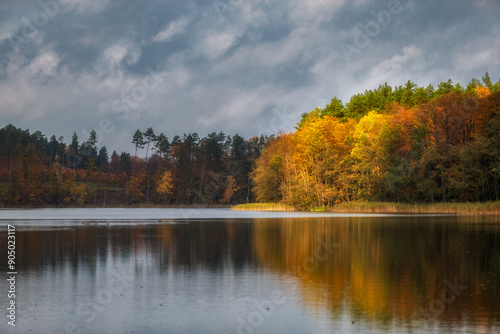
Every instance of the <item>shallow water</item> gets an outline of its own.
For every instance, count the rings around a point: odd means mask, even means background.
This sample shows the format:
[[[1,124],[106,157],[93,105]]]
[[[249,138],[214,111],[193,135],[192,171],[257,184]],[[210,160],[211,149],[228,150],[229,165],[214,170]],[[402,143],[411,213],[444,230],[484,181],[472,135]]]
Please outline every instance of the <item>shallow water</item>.
[[[225,210],[197,210],[198,215],[189,219],[140,209],[147,218],[142,220],[133,214],[125,221],[121,215],[112,219],[100,212],[92,220],[77,212],[78,220],[66,220],[69,211],[61,212],[61,221],[32,216],[32,210],[18,211],[17,220],[10,219],[0,212],[2,231],[0,238],[0,272],[7,278],[6,224],[16,225],[16,303],[16,327],[7,326],[7,316],[0,323],[0,333],[78,333],[387,333],[425,333],[446,332],[487,333],[500,331],[500,250],[499,243],[500,225],[498,219],[440,216],[337,216],[297,215],[292,218],[278,218],[281,214],[258,214],[260,218],[251,218],[247,214]],[[8,300],[6,278],[0,281],[0,302],[5,311]]]

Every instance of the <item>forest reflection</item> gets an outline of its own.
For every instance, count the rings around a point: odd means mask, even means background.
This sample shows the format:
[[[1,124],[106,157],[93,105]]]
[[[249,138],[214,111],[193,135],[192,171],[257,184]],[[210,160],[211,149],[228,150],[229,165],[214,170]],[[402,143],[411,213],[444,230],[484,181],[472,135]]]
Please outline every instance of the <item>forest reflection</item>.
[[[177,224],[125,225],[114,226],[101,223],[95,226],[80,226],[60,229],[22,230],[17,233],[19,271],[40,270],[54,272],[87,268],[92,276],[100,268],[121,262],[134,263],[136,274],[145,273],[162,277],[172,272],[193,272],[201,270],[221,275],[237,275],[249,270],[266,270],[284,283],[290,281],[296,282],[304,304],[311,312],[328,312],[334,321],[348,311],[352,318],[367,322],[404,324],[416,320],[430,320],[449,324],[466,322],[485,327],[498,326],[500,306],[499,274],[500,270],[499,226],[497,221],[470,217],[381,217],[375,218],[312,218],[202,221],[188,221]]]
[[[489,327],[493,321],[498,321],[500,307],[499,282],[500,255],[498,243],[498,226],[486,221],[479,223],[473,218],[409,218],[373,219],[359,218],[339,219],[334,223],[328,219],[303,219],[299,221],[289,221],[285,224],[275,224],[276,228],[272,230],[257,224],[253,240],[258,258],[265,260],[268,265],[279,273],[297,276],[303,296],[312,307],[330,309],[333,317],[340,316],[347,304],[350,314],[356,314],[361,318],[386,322],[396,320],[404,322],[422,319],[433,319],[450,323],[466,321],[480,322]],[[335,247],[328,258],[324,259],[325,253],[318,255],[316,250],[326,243]],[[314,265],[305,259],[315,259]]]

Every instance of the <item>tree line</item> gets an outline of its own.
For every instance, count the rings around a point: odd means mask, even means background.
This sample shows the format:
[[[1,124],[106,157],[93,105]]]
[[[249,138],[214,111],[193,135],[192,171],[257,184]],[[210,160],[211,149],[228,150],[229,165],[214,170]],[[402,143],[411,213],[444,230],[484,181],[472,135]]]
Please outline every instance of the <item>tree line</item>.
[[[80,142],[75,132],[70,142],[65,144],[63,136],[58,138],[54,135],[48,138],[38,130],[32,133],[9,124],[0,130],[0,206],[45,205],[65,206],[100,205],[130,205],[136,203],[167,204],[219,204],[242,203],[254,200],[250,178],[252,165],[268,141],[268,137],[254,137],[247,140],[237,134],[232,136],[214,132],[201,139],[196,133],[174,136],[170,141],[164,133],[156,135],[152,127],[143,132],[139,129],[133,134],[131,143],[136,147],[134,154],[114,151],[110,157],[105,146],[98,148],[95,130],[90,132],[88,139]],[[146,158],[137,157],[137,151],[146,148]]]
[[[303,114],[295,132],[284,133],[271,140],[257,161],[252,176],[258,201],[265,202],[282,202],[303,209],[331,207],[338,203],[361,200],[404,202],[467,201],[498,201],[500,188],[500,80],[493,84],[487,72],[481,80],[473,79],[465,88],[450,81],[440,83],[436,89],[432,86],[420,87],[408,80],[406,85],[393,88],[385,84],[361,94],[356,95],[345,105],[336,97],[324,109],[318,108],[308,113]]]
[[[302,209],[333,206],[337,203],[359,200],[406,202],[489,201],[499,199],[500,158],[500,80],[494,84],[487,72],[481,80],[473,79],[464,87],[449,80],[434,86],[421,87],[410,81],[401,86],[391,87],[387,83],[353,96],[347,104],[335,97],[324,109],[318,108],[303,115],[294,132],[268,137],[261,136],[245,139],[237,134],[232,136],[214,132],[201,139],[196,132],[170,138],[162,133],[156,134],[153,128],[137,129],[131,138],[134,154],[114,151],[109,155],[106,147],[97,147],[97,136],[94,130],[81,142],[75,132],[69,143],[54,135],[48,138],[40,131],[31,132],[9,124],[0,130],[0,206],[41,205],[99,206],[128,205],[139,203],[164,204],[233,204],[257,201],[286,203]],[[144,158],[137,155],[139,149],[147,151]]]

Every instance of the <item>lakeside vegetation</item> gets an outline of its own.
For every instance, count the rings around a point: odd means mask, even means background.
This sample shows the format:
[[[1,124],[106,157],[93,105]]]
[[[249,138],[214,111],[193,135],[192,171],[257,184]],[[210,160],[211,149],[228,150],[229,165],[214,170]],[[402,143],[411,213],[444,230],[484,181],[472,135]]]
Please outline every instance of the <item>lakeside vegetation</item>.
[[[316,207],[310,211],[321,212],[344,213],[364,213],[387,214],[445,214],[468,215],[500,215],[500,201],[492,202],[458,203],[436,203],[432,204],[418,203],[401,203],[379,202],[369,202],[356,201],[337,204],[332,208],[324,207]],[[279,203],[255,203],[251,204],[242,204],[233,206],[232,210],[278,211],[298,211],[295,207]]]
[[[291,210],[314,211],[336,210],[371,212],[402,212],[430,210],[434,213],[468,212],[472,210],[493,211],[487,204],[468,207],[468,202],[493,202],[499,200],[500,184],[500,80],[494,84],[487,72],[480,80],[472,79],[466,87],[447,81],[436,86],[420,87],[409,80],[404,86],[392,87],[386,84],[353,96],[347,104],[334,97],[324,109],[319,108],[303,114],[294,132],[245,139],[237,134],[232,136],[214,132],[201,139],[195,132],[171,138],[148,127],[145,131],[138,130],[130,137],[132,153],[114,151],[109,158],[106,146],[98,147],[97,132],[92,130],[82,141],[75,132],[69,143],[54,135],[49,138],[39,131],[31,132],[10,124],[0,129],[0,207],[118,207],[168,205],[231,205],[254,202],[279,204],[250,204],[242,207],[263,210]],[[138,149],[145,149],[147,155],[143,158],[137,155]],[[423,208],[404,203],[425,203]]]
[[[260,211],[296,211],[296,209],[292,206],[287,205],[282,203],[247,203],[243,204],[239,204],[231,207],[232,210],[243,211],[247,210]]]

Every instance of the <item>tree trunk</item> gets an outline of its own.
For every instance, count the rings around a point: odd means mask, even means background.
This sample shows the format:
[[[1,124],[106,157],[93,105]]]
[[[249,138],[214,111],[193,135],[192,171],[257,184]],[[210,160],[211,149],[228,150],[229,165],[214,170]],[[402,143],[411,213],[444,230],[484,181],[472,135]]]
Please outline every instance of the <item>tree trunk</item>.
[[[135,152],[133,164],[133,170],[132,174],[135,174],[135,165],[137,157],[137,151],[138,147],[136,144],[135,151]]]

